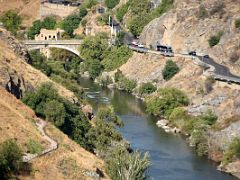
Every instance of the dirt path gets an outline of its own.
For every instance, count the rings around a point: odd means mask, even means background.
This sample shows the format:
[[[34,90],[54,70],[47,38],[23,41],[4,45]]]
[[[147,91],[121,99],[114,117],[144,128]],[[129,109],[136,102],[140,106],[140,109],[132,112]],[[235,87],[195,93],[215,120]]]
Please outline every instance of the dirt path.
[[[31,160],[43,155],[44,155],[53,151],[57,149],[58,148],[58,144],[55,140],[48,136],[44,129],[45,129],[46,125],[47,127],[47,122],[41,119],[37,119],[37,122],[36,123],[38,131],[42,134],[43,138],[49,142],[50,144],[49,148],[48,148],[44,150],[39,154],[34,154],[26,153],[23,157],[23,162],[27,162],[31,161]]]

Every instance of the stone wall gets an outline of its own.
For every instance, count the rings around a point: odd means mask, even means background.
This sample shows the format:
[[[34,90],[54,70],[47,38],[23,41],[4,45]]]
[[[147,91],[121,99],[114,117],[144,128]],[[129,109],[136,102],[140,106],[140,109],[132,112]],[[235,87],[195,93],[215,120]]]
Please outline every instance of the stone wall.
[[[45,17],[52,15],[57,16],[62,18],[66,17],[74,12],[78,9],[78,7],[68,6],[57,4],[46,3],[42,3],[40,6],[40,18],[43,19]]]

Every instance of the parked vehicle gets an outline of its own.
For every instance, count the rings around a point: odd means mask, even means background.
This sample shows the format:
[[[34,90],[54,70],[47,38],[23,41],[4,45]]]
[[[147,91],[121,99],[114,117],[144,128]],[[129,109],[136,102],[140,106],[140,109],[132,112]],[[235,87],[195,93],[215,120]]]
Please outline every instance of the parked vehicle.
[[[209,57],[209,55],[204,55],[203,57],[204,59],[208,59]]]
[[[170,57],[174,55],[173,51],[171,46],[163,45],[157,45],[156,50],[163,53],[161,54],[165,56],[170,56]]]
[[[188,54],[192,56],[197,56],[197,53],[194,51],[190,51]]]

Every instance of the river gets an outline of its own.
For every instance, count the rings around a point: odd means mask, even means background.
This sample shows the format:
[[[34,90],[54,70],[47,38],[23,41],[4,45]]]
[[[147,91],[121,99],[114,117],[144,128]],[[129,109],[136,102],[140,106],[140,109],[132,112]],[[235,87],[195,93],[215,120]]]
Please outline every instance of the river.
[[[132,148],[144,152],[148,151],[150,153],[152,166],[149,169],[149,179],[152,180],[230,180],[237,179],[232,176],[218,171],[217,172],[215,163],[202,157],[198,157],[195,153],[187,144],[185,139],[181,135],[177,135],[165,133],[162,129],[156,126],[156,118],[147,115],[145,111],[145,106],[143,102],[132,95],[118,90],[111,90],[101,87],[90,80],[85,78],[80,78],[80,84],[85,90],[87,96],[87,100],[93,107],[95,113],[99,107],[109,105],[113,106],[117,114],[123,121],[125,125],[123,128],[119,129],[126,140],[130,142]]]

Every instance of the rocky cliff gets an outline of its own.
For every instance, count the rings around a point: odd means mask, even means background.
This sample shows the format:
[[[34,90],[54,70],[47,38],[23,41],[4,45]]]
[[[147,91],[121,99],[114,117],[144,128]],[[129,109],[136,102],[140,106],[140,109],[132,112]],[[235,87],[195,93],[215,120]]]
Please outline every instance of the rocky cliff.
[[[78,101],[73,93],[62,86],[53,82],[46,76],[38,70],[34,69],[30,64],[28,64],[31,60],[24,46],[4,29],[0,29],[0,85],[18,98],[21,98],[26,91],[32,90],[36,88],[45,82],[52,82],[56,87],[61,95],[67,97],[70,101],[74,102]]]
[[[227,65],[234,72],[240,74],[239,59],[239,55],[232,57],[239,51],[240,33],[240,29],[235,27],[235,22],[240,16],[240,0],[222,0],[224,1],[212,0],[200,1],[188,0],[179,0],[174,2],[174,8],[160,17],[149,23],[144,29],[140,37],[140,41],[148,46],[155,46],[157,42],[164,44],[172,45],[174,52],[188,52],[194,50],[200,54],[208,54],[212,57],[219,63]],[[222,32],[222,36],[218,45],[210,48],[208,41],[210,37],[219,34],[217,33]]]

